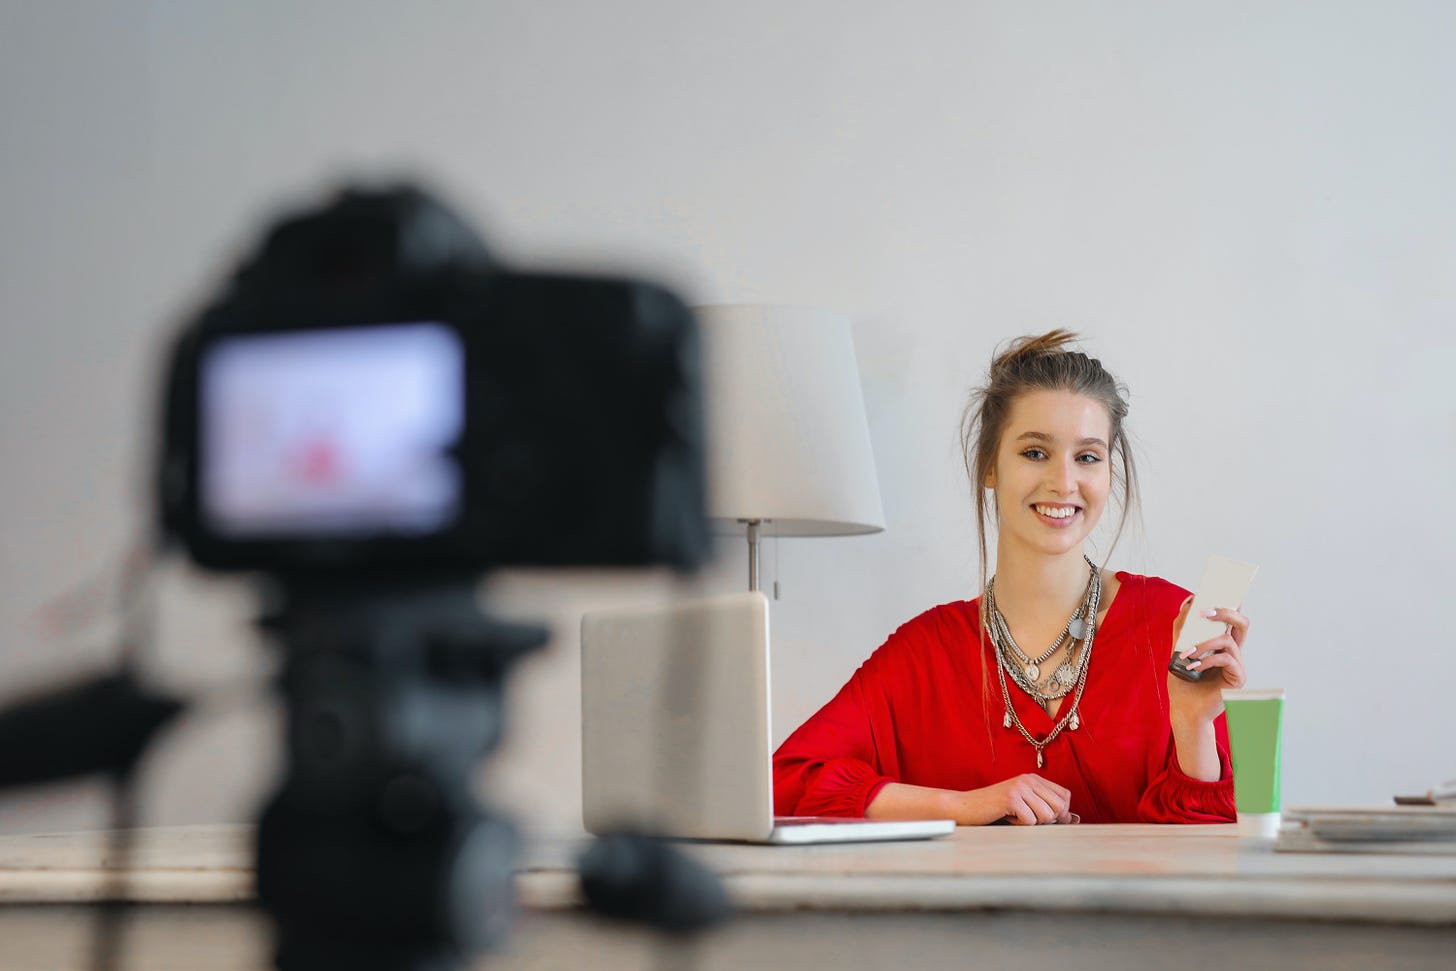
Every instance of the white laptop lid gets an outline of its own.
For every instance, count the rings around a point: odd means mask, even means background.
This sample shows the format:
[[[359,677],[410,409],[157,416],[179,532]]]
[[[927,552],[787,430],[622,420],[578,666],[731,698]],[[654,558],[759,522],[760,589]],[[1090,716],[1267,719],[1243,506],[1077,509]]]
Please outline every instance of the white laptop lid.
[[[676,837],[762,841],[773,831],[770,731],[768,605],[763,593],[752,592],[676,604],[587,613],[582,622],[582,697],[584,825],[593,834],[633,825]]]

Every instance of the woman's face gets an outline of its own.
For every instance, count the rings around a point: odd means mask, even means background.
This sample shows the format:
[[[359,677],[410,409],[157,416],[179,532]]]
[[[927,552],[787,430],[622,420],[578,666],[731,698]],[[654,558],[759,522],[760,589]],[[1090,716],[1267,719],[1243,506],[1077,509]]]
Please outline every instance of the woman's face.
[[[1069,392],[1040,390],[1026,393],[1013,402],[987,486],[994,489],[999,521],[999,544],[1013,543],[1029,550],[1054,555],[1078,551],[1101,517],[1111,489],[1110,418],[1104,406],[1096,400]]]

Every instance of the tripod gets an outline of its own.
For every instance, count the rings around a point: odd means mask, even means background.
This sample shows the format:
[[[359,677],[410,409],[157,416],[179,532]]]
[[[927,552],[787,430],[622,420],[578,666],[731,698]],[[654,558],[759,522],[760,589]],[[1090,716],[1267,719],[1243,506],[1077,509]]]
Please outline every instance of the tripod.
[[[492,620],[476,605],[472,579],[419,583],[282,584],[278,608],[261,621],[286,650],[280,688],[287,707],[287,766],[282,784],[263,812],[257,835],[258,896],[277,926],[277,966],[283,971],[339,968],[354,971],[445,971],[504,938],[516,912],[512,883],[519,841],[511,822],[480,804],[468,786],[475,767],[499,742],[505,722],[503,683],[515,660],[546,643],[545,629]]]

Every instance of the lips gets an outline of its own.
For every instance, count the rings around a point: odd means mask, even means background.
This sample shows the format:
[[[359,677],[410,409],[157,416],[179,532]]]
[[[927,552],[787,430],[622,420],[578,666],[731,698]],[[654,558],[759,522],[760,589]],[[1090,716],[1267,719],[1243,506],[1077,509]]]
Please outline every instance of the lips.
[[[1066,504],[1044,503],[1032,504],[1031,508],[1041,521],[1054,528],[1064,528],[1070,525],[1078,519],[1082,512],[1081,507]]]

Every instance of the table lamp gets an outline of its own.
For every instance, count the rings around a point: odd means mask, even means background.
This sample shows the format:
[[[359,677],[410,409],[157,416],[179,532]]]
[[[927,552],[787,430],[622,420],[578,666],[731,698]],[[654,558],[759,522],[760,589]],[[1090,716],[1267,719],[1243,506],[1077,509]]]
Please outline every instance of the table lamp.
[[[749,548],[749,590],[759,590],[759,536],[762,525],[771,523],[778,536],[828,536],[881,532],[885,522],[848,318],[830,311],[812,308],[741,304],[697,307],[706,368],[708,511],[716,531],[746,532]]]

